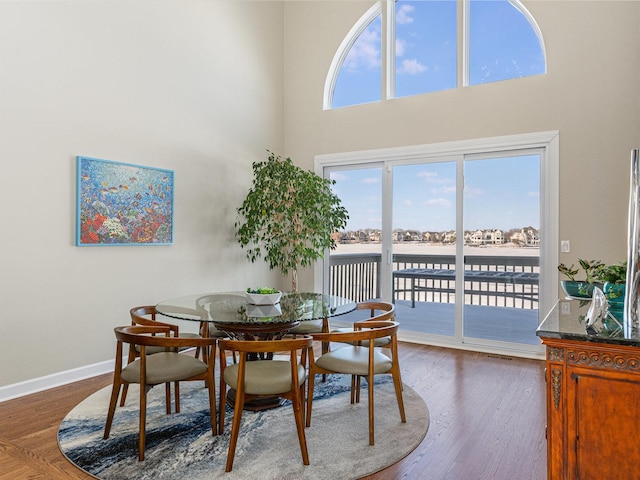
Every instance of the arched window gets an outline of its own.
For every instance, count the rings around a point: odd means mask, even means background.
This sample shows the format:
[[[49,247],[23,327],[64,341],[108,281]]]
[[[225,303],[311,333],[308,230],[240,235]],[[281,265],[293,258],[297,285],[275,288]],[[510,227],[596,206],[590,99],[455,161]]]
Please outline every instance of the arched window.
[[[324,108],[328,109],[426,93],[546,73],[545,51],[541,31],[532,16],[518,0],[387,0],[387,23],[382,24],[382,2],[375,3],[353,27],[336,52],[325,82]],[[386,65],[382,61],[382,49],[383,28],[386,28]],[[463,40],[462,58],[458,58],[458,38]],[[383,94],[382,77],[386,77],[386,93]],[[464,15],[458,15],[460,4]]]
[[[380,101],[382,94],[382,6],[379,1],[369,9],[354,26],[345,38],[334,56],[325,84],[324,109],[336,108],[343,106]]]
[[[534,19],[519,2],[506,0],[469,0],[468,17],[469,28],[468,65],[468,77],[465,81],[465,85],[473,85],[546,73],[546,65],[541,33]]]
[[[394,87],[390,88],[390,97],[402,97],[443,90],[457,88],[457,3],[450,1],[417,1],[399,0],[395,2],[395,9],[391,9],[390,22],[395,18],[395,41],[393,45],[394,56],[389,56],[395,63]]]

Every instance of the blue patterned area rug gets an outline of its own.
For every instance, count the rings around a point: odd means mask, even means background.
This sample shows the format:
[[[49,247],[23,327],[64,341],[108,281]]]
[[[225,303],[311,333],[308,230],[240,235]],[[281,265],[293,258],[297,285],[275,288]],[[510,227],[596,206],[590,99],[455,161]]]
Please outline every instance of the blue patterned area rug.
[[[311,465],[303,466],[291,405],[287,402],[283,407],[261,412],[244,411],[232,473],[224,473],[233,410],[227,406],[225,431],[224,435],[213,437],[210,430],[207,392],[201,382],[185,382],[181,384],[181,413],[165,415],[164,386],[153,387],[148,396],[146,460],[139,462],[137,458],[138,411],[138,389],[130,386],[125,407],[117,407],[109,440],[102,439],[111,386],[104,388],[87,398],[72,410],[63,421],[58,432],[59,447],[64,455],[80,469],[102,480],[140,479],[169,480],[230,479],[293,480],[356,479],[378,471],[398,461],[414,450],[426,435],[429,425],[429,411],[424,401],[415,391],[405,385],[403,392],[407,423],[401,423],[392,382],[378,376],[375,386],[375,446],[368,445],[368,415],[366,387],[361,391],[361,404],[350,405],[349,376],[331,375],[324,384],[317,378],[311,426],[305,430]]]

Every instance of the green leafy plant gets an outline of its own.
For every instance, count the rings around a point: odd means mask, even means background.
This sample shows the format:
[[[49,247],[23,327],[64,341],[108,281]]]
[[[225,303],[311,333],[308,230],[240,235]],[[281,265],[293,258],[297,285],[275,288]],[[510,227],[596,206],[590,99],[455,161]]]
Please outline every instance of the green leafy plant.
[[[573,264],[569,267],[568,267],[564,264],[562,263],[558,265],[558,269],[560,273],[564,274],[570,281],[577,281],[575,277],[579,272],[579,270],[575,268]]]
[[[247,293],[256,294],[274,294],[279,293],[279,290],[278,290],[274,288],[265,287],[261,287],[254,289],[250,288],[247,288]]]
[[[602,264],[599,260],[589,260],[579,259],[580,268],[576,268],[573,264],[569,267],[562,263],[558,265],[558,271],[566,276],[570,281],[562,281],[562,288],[568,296],[591,297],[594,286],[598,281],[596,277],[596,273]],[[581,268],[584,271],[585,279],[580,281],[577,277]],[[603,285],[599,285],[601,289]]]
[[[557,266],[559,272],[563,274],[571,281],[594,283],[598,280],[594,276],[602,264],[600,260],[587,260],[579,259],[580,266],[585,274],[585,280],[578,280],[576,277],[580,271],[579,269],[575,268],[573,264],[569,267],[562,263]]]
[[[600,265],[595,271],[594,275],[597,280],[603,283],[609,283],[618,285],[626,283],[627,264],[626,260],[618,263],[609,265]]]
[[[267,150],[268,160],[253,163],[253,183],[243,203],[237,210],[238,218],[235,224],[237,238],[241,246],[246,249],[246,256],[253,263],[261,256],[271,269],[279,268],[283,275],[292,274],[292,290],[297,292],[297,272],[299,268],[309,266],[318,259],[322,258],[326,249],[334,249],[336,245],[332,234],[346,227],[348,213],[331,189],[335,181],[323,178],[294,164],[290,158],[284,159]]]

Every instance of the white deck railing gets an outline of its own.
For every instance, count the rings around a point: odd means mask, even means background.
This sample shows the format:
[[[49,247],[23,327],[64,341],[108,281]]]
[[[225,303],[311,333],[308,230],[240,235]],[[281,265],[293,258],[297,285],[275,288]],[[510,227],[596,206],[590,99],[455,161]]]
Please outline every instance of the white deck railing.
[[[511,307],[527,309],[538,309],[539,279],[539,258],[528,256],[475,256],[465,256],[465,303],[472,305],[485,305]],[[446,255],[393,254],[393,299],[447,303],[455,303],[455,255]],[[330,294],[349,297],[357,301],[362,301],[373,298],[380,298],[380,276],[381,254],[359,254],[338,254],[330,256]]]

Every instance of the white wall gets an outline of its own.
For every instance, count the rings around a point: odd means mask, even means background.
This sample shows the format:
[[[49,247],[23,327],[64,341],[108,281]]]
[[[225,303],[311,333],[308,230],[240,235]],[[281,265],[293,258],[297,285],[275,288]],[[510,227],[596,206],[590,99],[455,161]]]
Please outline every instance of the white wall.
[[[235,207],[239,206],[251,182],[251,162],[265,158],[265,148],[281,153],[283,144],[282,78],[283,11],[280,2],[142,1],[0,2],[0,161],[2,165],[0,259],[0,387],[107,361],[110,369],[115,349],[113,326],[129,323],[129,308],[188,293],[243,288],[250,285],[282,281],[262,264],[250,265],[234,238]],[[167,247],[75,247],[75,155],[83,155],[175,170],[175,244]]]
[[[371,6],[371,2],[306,2],[285,2],[285,151],[308,168],[313,168],[314,155],[556,130],[560,131],[560,238],[571,240],[571,254],[559,254],[561,262],[576,263],[578,257],[613,262],[626,258],[626,235],[630,149],[640,146],[640,27],[640,2],[608,1],[523,1],[542,29],[548,57],[548,74],[326,111],[322,110],[323,88],[328,69],[336,50],[357,19]]]

